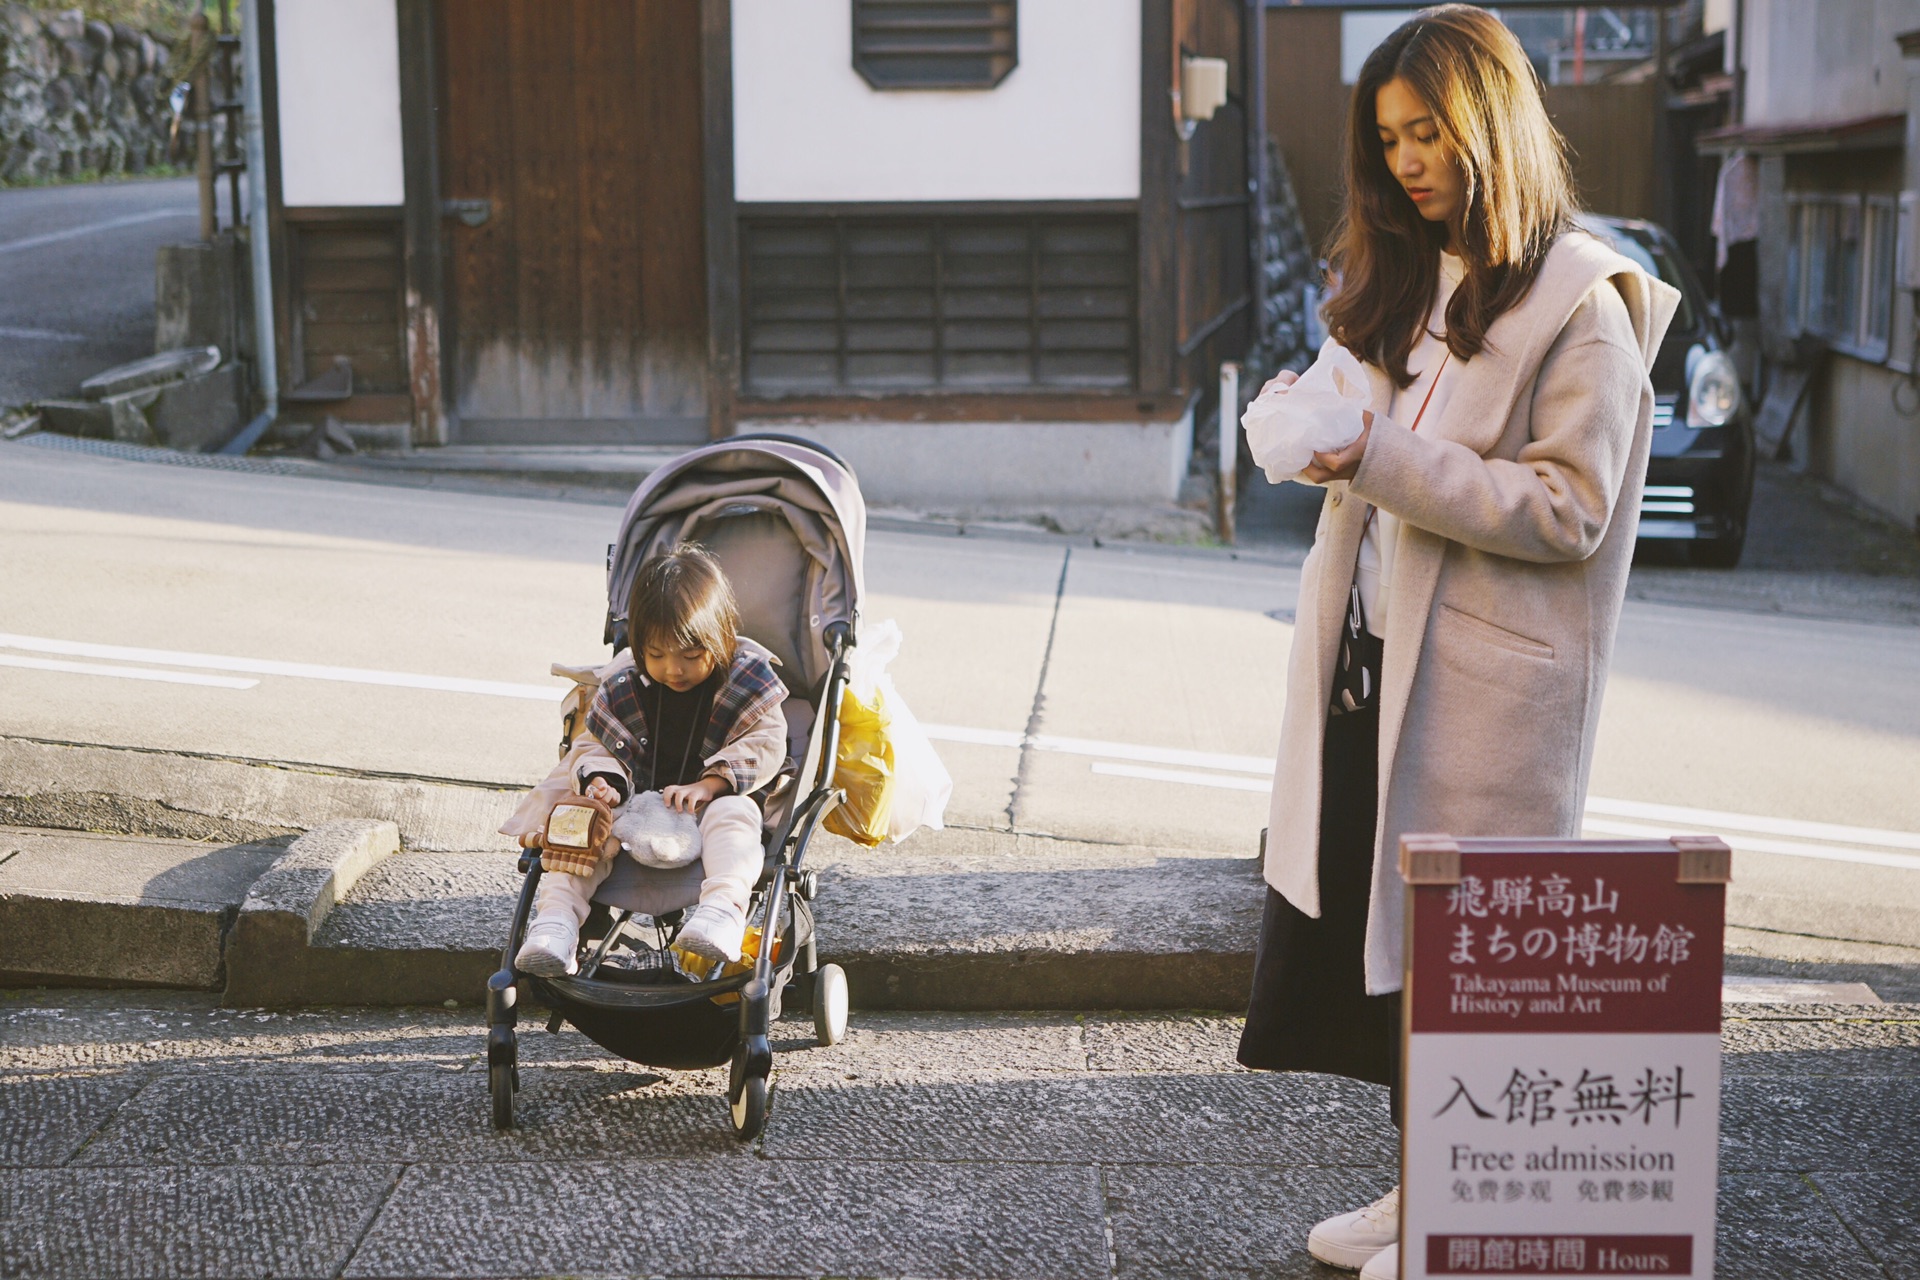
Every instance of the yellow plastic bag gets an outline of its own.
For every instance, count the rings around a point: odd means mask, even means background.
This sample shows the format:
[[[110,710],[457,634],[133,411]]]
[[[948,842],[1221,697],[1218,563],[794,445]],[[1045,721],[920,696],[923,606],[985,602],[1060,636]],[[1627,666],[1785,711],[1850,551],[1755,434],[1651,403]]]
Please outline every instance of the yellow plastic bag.
[[[890,733],[890,715],[881,689],[875,686],[868,701],[859,697],[850,684],[844,691],[840,711],[840,735],[834,784],[846,792],[846,800],[828,814],[823,823],[826,829],[867,847],[879,846],[889,835],[895,780],[895,755]]]

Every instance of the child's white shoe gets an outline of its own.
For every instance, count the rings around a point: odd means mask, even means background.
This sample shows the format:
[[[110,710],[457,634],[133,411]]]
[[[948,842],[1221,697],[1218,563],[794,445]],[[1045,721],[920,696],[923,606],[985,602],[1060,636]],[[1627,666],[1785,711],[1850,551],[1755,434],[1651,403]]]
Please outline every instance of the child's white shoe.
[[[550,978],[571,975],[577,972],[578,926],[569,915],[547,915],[536,918],[529,927],[525,941],[514,959],[516,968],[530,975]]]
[[[713,901],[699,903],[689,911],[673,944],[674,948],[710,961],[737,962],[741,957],[746,924],[744,912],[728,903]]]

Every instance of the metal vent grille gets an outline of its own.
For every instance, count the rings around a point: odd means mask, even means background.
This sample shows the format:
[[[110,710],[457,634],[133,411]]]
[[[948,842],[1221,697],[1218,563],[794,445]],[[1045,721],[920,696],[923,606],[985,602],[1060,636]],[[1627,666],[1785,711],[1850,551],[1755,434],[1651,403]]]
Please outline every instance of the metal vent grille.
[[[993,88],[1017,65],[1016,0],[852,0],[853,64],[870,85],[879,89]]]
[[[748,219],[742,226],[744,386],[751,392],[1131,388],[1135,382],[1134,225],[1127,215],[1037,215],[989,217]]]

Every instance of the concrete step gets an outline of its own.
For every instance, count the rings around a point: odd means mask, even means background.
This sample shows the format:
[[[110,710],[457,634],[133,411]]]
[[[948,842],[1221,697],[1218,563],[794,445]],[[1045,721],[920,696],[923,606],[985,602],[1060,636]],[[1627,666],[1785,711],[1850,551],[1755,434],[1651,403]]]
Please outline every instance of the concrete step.
[[[379,471],[503,477],[630,489],[661,465],[687,451],[694,445],[632,446],[536,446],[452,445],[414,450],[375,452],[335,459],[335,465]]]
[[[832,837],[816,838],[808,862],[822,872],[818,911],[821,958],[846,968],[852,1001],[861,1008],[965,1009],[1234,1008],[1246,998],[1263,891],[1252,859],[1207,857],[1150,848],[1105,846],[980,830],[924,832],[906,846],[869,852]],[[406,852],[376,858],[300,941],[292,928],[278,937],[274,955],[250,952],[246,917],[236,941],[228,1001],[243,1004],[355,1003],[400,1004],[475,1000],[498,963],[520,884],[515,858],[506,852]]]
[[[304,835],[234,844],[0,827],[0,984],[186,987],[219,992],[230,1006],[474,1003],[497,965],[520,882],[511,850],[402,850],[396,823],[365,819],[325,823]],[[828,836],[816,840],[808,861],[820,870],[820,957],[845,967],[856,1007],[961,1011],[1037,1009],[1237,1009],[1246,998],[1264,890],[1251,860],[1137,846],[1112,846],[977,829],[922,833],[906,846],[869,852]],[[1725,999],[1738,1004],[1855,1005],[1912,997],[1911,965],[1786,964],[1730,954]]]
[[[0,826],[0,984],[17,985],[56,983],[218,989],[225,983],[223,953],[226,935],[251,887],[286,851],[292,837],[240,844],[158,839]]]

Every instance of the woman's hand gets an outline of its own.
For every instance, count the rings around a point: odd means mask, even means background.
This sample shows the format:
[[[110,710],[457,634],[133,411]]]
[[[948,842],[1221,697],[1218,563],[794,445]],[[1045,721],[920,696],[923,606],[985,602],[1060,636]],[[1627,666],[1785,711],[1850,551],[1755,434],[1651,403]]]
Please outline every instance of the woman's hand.
[[[1258,395],[1264,395],[1272,391],[1285,389],[1297,381],[1300,375],[1292,370],[1282,370],[1264,384]]]
[[[584,792],[587,797],[597,800],[611,807],[617,807],[621,802],[618,790],[603,778],[595,777],[589,781]]]
[[[696,815],[703,810],[710,801],[731,791],[731,785],[726,779],[710,775],[690,784],[670,786],[663,788],[661,793],[663,801],[669,809]]]
[[[1357,470],[1364,453],[1374,418],[1370,411],[1362,411],[1363,430],[1353,443],[1336,452],[1315,452],[1314,461],[1302,469],[1302,475],[1314,484],[1324,484],[1333,480],[1351,480]]]

